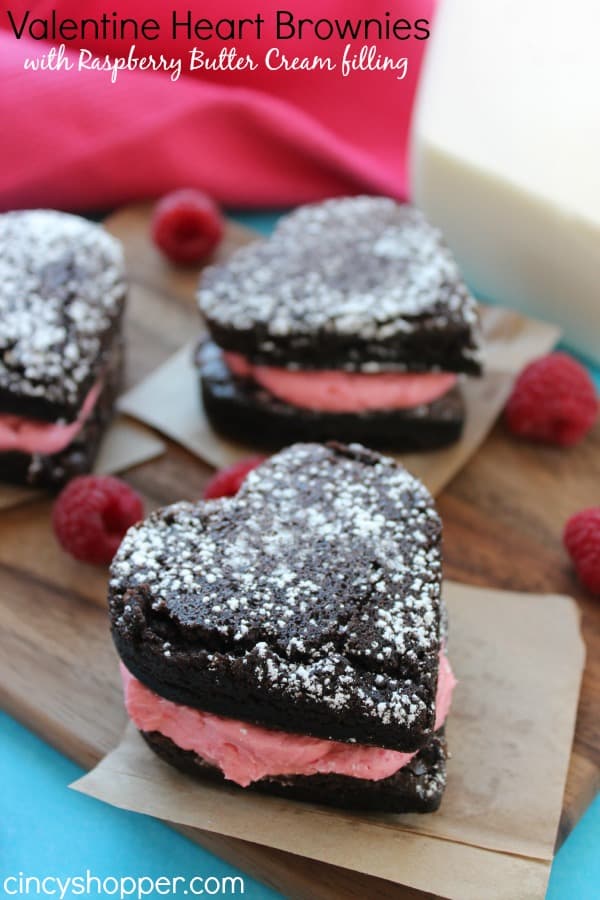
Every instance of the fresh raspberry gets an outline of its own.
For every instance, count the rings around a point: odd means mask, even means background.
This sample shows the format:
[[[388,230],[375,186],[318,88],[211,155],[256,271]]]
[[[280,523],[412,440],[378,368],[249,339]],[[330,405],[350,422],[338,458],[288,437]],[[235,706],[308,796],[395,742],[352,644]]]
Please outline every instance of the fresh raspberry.
[[[226,496],[232,496],[236,494],[240,488],[247,474],[262,463],[267,458],[264,456],[253,456],[242,460],[234,465],[218,470],[206,485],[203,495],[204,499],[213,499]]]
[[[580,580],[591,592],[600,594],[600,507],[591,507],[583,510],[573,515],[567,522],[564,530],[563,541],[567,550],[571,557]]]
[[[223,220],[217,204],[206,194],[196,189],[181,189],[168,194],[157,203],[152,217],[151,230],[153,240],[159,249],[175,264],[192,265],[201,262],[207,258],[221,241],[224,231]]]
[[[101,565],[110,563],[127,529],[143,517],[144,511],[141,498],[129,485],[115,477],[87,475],[76,477],[61,491],[54,504],[52,518],[55,534],[62,547],[74,557],[85,562]]]
[[[584,437],[594,424],[598,411],[598,401],[594,385],[586,369],[566,353],[554,352],[529,364],[518,377],[506,407],[505,416],[508,427],[514,434],[531,440],[564,446],[574,445]]]

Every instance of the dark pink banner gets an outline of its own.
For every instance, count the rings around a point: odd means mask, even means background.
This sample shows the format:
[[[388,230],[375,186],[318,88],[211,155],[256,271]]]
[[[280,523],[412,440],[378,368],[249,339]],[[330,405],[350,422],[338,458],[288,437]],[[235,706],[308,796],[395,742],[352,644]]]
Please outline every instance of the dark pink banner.
[[[409,119],[422,55],[426,48],[424,20],[431,20],[433,0],[406,0],[394,4],[380,0],[306,0],[300,3],[232,0],[226,4],[211,0],[195,7],[188,21],[188,6],[156,0],[121,2],[113,23],[112,4],[71,0],[26,3],[18,0],[2,7],[0,38],[0,118],[4,131],[0,153],[0,207],[45,206],[80,209],[112,206],[129,200],[156,196],[178,185],[203,186],[224,204],[247,206],[287,205],[341,193],[365,191],[407,195],[406,158]],[[58,70],[25,70],[25,60],[40,58],[51,48],[28,34],[44,35],[45,25],[32,19],[50,17],[57,6],[57,20],[90,18],[98,22],[106,11],[108,37],[95,36],[93,22],[69,41],[49,28],[48,39],[67,50]],[[81,50],[91,50],[96,56],[127,57],[134,43],[133,58],[183,59],[183,70],[175,82],[172,71],[119,71],[113,83],[111,71],[79,70]],[[347,59],[353,61],[365,46],[375,64],[385,58],[408,60],[404,79],[401,70],[356,71],[343,78],[340,67],[348,43]],[[282,59],[328,57],[337,63],[337,70],[267,70],[264,56],[272,47],[271,64],[284,66]],[[257,63],[256,69],[208,71],[203,64],[233,50],[222,63],[231,66],[248,54]],[[126,24],[124,39],[113,39],[112,30],[125,17],[157,21],[159,28],[147,24],[147,39]],[[230,25],[220,23],[221,40],[213,34],[218,19],[250,19],[230,41]],[[396,36],[378,38],[379,23],[389,30],[397,20]],[[299,39],[300,18],[327,19],[318,26],[307,22]],[[189,72],[189,51],[196,47],[198,68]],[[282,9],[279,40],[275,31],[277,9]],[[12,10],[14,27],[23,33],[17,40],[6,10]],[[366,41],[364,29],[366,18],[378,21],[368,26]],[[257,13],[264,19],[257,35]],[[91,53],[85,54],[84,64],[91,65]],[[65,29],[67,38],[80,26]],[[354,41],[349,30],[359,28]]]

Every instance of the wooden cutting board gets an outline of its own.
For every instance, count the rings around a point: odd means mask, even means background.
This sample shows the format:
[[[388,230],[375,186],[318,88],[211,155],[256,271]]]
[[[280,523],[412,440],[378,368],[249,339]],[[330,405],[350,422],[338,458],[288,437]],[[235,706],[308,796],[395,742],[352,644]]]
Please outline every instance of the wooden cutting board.
[[[580,446],[570,450],[535,447],[513,440],[499,423],[485,444],[437,500],[444,522],[445,576],[466,583],[516,590],[572,594],[580,603],[587,657],[571,764],[558,838],[559,843],[573,827],[600,787],[600,604],[579,588],[561,546],[561,528],[569,513],[600,501],[600,427]],[[0,514],[0,606],[3,626],[0,638],[0,702],[6,710],[80,764],[88,768],[115,744],[125,721],[115,655],[109,636],[105,601],[107,572],[74,562],[57,548],[49,525],[50,501],[44,498]],[[126,327],[128,346],[127,387],[135,384],[189,340],[200,325],[193,298],[198,272],[171,269],[155,252],[148,238],[149,208],[140,206],[122,210],[107,221],[108,228],[125,242],[132,285]],[[425,895],[341,869],[217,835],[188,831],[195,841],[293,898],[421,897]],[[212,470],[171,442],[165,456],[128,473],[126,479],[145,496],[149,508],[182,498],[197,499]],[[231,223],[220,256],[256,237],[254,233]]]

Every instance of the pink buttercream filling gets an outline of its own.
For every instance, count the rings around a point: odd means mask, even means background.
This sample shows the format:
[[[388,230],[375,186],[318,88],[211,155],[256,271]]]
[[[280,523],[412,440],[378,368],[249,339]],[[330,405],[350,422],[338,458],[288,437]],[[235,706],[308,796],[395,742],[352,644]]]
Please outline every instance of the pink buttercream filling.
[[[377,409],[381,410],[409,408],[430,403],[447,393],[456,383],[457,377],[455,373],[435,372],[415,374],[390,372],[372,373],[349,372],[334,370],[296,370],[253,364],[242,355],[231,352],[223,352],[224,359],[231,372],[239,377],[250,378],[276,397],[297,407],[326,412],[358,412]]]
[[[24,418],[19,416],[8,414],[0,414],[0,451],[16,451],[32,454],[37,453],[48,455],[58,453],[70,444],[82,428],[94,407],[102,388],[102,384],[99,380],[89,391],[77,418],[73,423],[62,424]]]
[[[192,751],[222,771],[226,778],[244,787],[268,775],[293,775],[337,774],[376,781],[389,777],[411,761],[415,753],[406,753],[377,747],[339,742],[273,730],[237,720],[222,717],[175,703],[159,696],[140,682],[121,664],[126,710],[137,728],[146,732],[159,732],[184,750]],[[440,655],[440,664],[436,702],[436,731],[444,723],[450,707],[452,694],[456,682],[446,656],[443,651]]]

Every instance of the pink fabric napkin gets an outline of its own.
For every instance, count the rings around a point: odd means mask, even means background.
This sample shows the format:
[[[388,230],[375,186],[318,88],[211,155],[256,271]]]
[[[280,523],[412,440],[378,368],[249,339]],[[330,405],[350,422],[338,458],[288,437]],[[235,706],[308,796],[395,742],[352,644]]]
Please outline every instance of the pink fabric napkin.
[[[207,188],[223,204],[247,206],[288,205],[346,192],[380,192],[403,197],[407,190],[406,157],[409,120],[420,64],[427,40],[369,40],[382,55],[409,58],[407,77],[400,81],[395,72],[356,72],[344,79],[339,72],[269,72],[261,65],[257,71],[184,73],[174,84],[166,73],[122,72],[114,85],[108,72],[24,71],[24,60],[48,50],[47,45],[26,37],[15,40],[3,9],[0,34],[0,120],[4,124],[0,153],[0,208],[36,206],[83,209],[107,207],[136,199],[156,196],[176,186],[191,185]],[[217,0],[207,0],[193,15],[210,18],[254,16],[259,8],[269,23],[276,8],[291,8],[297,18],[387,18],[388,0],[305,0],[288,5],[266,0],[250,8],[246,0],[230,0],[225,7]],[[194,45],[214,57],[225,44],[217,40],[170,40],[171,5],[158,0],[123,0],[118,6],[119,16],[153,17],[163,24],[161,40],[136,42],[136,55],[185,55]],[[325,41],[312,37],[277,42],[267,26],[260,41],[252,34],[226,45],[262,61],[267,48],[276,45],[289,57],[318,55],[339,58],[347,41],[335,38]],[[108,8],[103,0],[42,1],[10,4],[19,16],[29,7],[33,16],[48,16],[58,6],[59,17],[98,17]],[[75,62],[83,45],[100,55],[121,56],[129,50],[130,41],[90,41],[67,44]],[[434,0],[405,0],[391,16],[432,19]],[[365,42],[356,41],[354,51]]]

